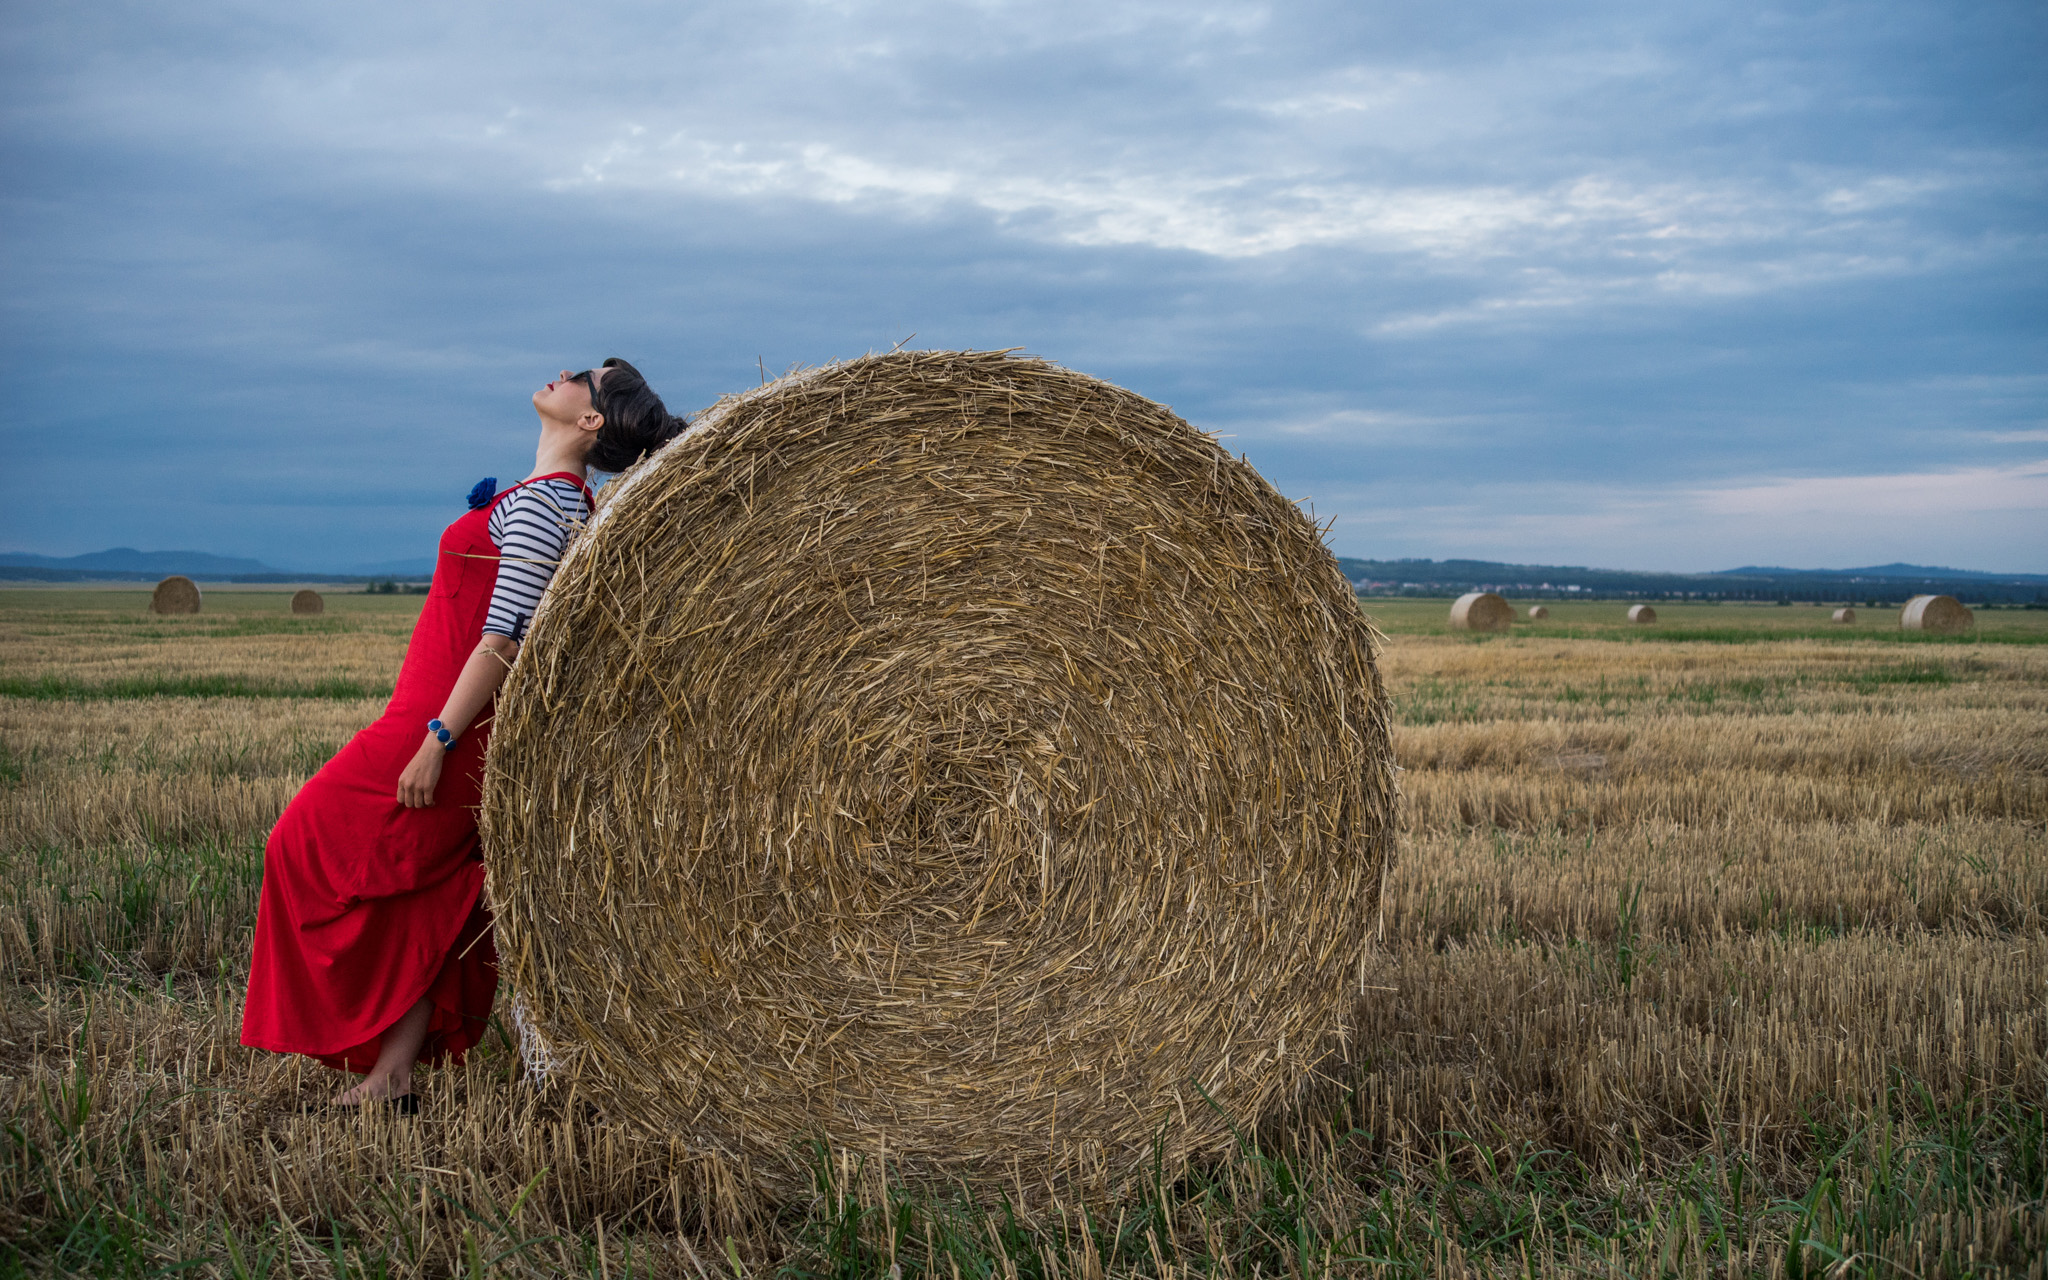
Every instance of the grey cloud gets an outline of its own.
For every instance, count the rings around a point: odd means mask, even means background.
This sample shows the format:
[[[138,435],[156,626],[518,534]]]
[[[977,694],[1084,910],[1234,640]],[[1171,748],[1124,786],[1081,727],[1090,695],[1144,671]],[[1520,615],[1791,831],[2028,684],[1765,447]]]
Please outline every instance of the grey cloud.
[[[94,511],[54,499],[14,510],[0,539],[35,550],[167,544],[178,521],[217,533],[222,553],[274,543],[319,556],[348,523],[346,561],[411,555],[473,473],[519,466],[533,379],[613,351],[642,362],[677,407],[695,406],[769,368],[893,344],[1027,346],[1161,399],[1238,441],[1290,494],[1364,476],[1396,482],[1419,511],[1473,481],[1731,485],[1770,475],[1916,473],[2024,462],[2048,398],[2018,377],[2040,366],[2044,91],[2023,56],[2044,22],[2024,5],[1745,7],[1542,6],[953,4],[596,5],[571,26],[535,5],[290,7],[211,3],[36,10],[1,38],[0,158],[19,179],[0,200],[6,370],[64,380],[59,428],[0,419],[9,457],[60,473],[94,472],[123,494]],[[165,479],[198,486],[206,514],[145,493]],[[303,520],[280,515],[277,488],[307,493]]]

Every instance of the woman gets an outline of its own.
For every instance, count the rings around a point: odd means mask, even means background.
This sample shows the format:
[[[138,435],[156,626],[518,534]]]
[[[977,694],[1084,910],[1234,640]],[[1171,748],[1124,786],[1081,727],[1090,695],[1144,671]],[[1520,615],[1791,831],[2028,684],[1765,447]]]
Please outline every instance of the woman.
[[[684,429],[634,368],[616,357],[585,373],[563,374],[531,397],[542,424],[533,474],[502,494],[486,479],[470,493],[471,511],[445,530],[430,590],[412,634],[393,695],[382,717],[360,732],[301,789],[280,817],[267,844],[242,1039],[250,1047],[305,1054],[364,1078],[334,1099],[335,1106],[387,1105],[414,1114],[411,1073],[415,1061],[456,1061],[481,1038],[498,980],[476,822],[489,709],[570,535],[592,510],[586,471],[618,472]]]

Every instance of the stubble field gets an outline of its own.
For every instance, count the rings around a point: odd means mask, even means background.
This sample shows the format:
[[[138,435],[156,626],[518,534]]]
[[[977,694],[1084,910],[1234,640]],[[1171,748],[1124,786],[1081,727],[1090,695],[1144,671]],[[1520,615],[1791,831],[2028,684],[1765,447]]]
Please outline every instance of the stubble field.
[[[776,1207],[750,1203],[704,1164],[627,1144],[576,1098],[530,1091],[502,1040],[424,1080],[421,1120],[298,1114],[333,1085],[321,1067],[241,1049],[237,1031],[265,832],[297,785],[382,706],[419,598],[330,595],[325,616],[292,618],[282,592],[210,592],[198,618],[149,618],[144,591],[16,590],[0,601],[0,1275],[1294,1275],[2048,1275],[2048,613],[1985,612],[1969,638],[1902,637],[1889,610],[1832,629],[1821,609],[1660,606],[1660,626],[1629,628],[1618,604],[1570,604],[1504,638],[1447,634],[1443,602],[1365,602],[1387,636],[1406,824],[1338,1105],[1247,1135],[1242,1154],[1102,1215],[1013,1216],[905,1193],[851,1153],[821,1153],[815,1199]]]

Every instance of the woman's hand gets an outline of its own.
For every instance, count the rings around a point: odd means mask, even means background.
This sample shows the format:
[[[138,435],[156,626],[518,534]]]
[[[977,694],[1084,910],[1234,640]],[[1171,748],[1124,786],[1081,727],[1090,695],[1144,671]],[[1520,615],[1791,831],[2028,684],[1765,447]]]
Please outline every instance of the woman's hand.
[[[447,752],[436,738],[429,734],[401,775],[397,790],[397,799],[408,808],[432,807],[434,795],[443,767]]]
[[[457,738],[472,726],[505,679],[520,646],[508,637],[486,633],[467,661],[437,719]],[[436,737],[430,732],[400,777],[396,797],[408,808],[431,807],[447,752]]]

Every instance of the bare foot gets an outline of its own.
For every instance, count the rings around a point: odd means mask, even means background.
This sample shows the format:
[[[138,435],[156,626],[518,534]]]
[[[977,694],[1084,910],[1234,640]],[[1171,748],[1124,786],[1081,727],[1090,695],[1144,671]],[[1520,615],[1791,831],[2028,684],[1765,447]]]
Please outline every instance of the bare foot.
[[[384,1033],[378,1059],[364,1079],[335,1098],[333,1105],[341,1107],[356,1107],[370,1101],[403,1097],[411,1093],[410,1071],[419,1054],[428,1029],[432,1007],[428,999],[422,998]]]
[[[410,1078],[400,1080],[395,1077],[372,1074],[353,1087],[336,1096],[332,1104],[339,1107],[356,1107],[372,1101],[398,1097],[411,1093]]]

